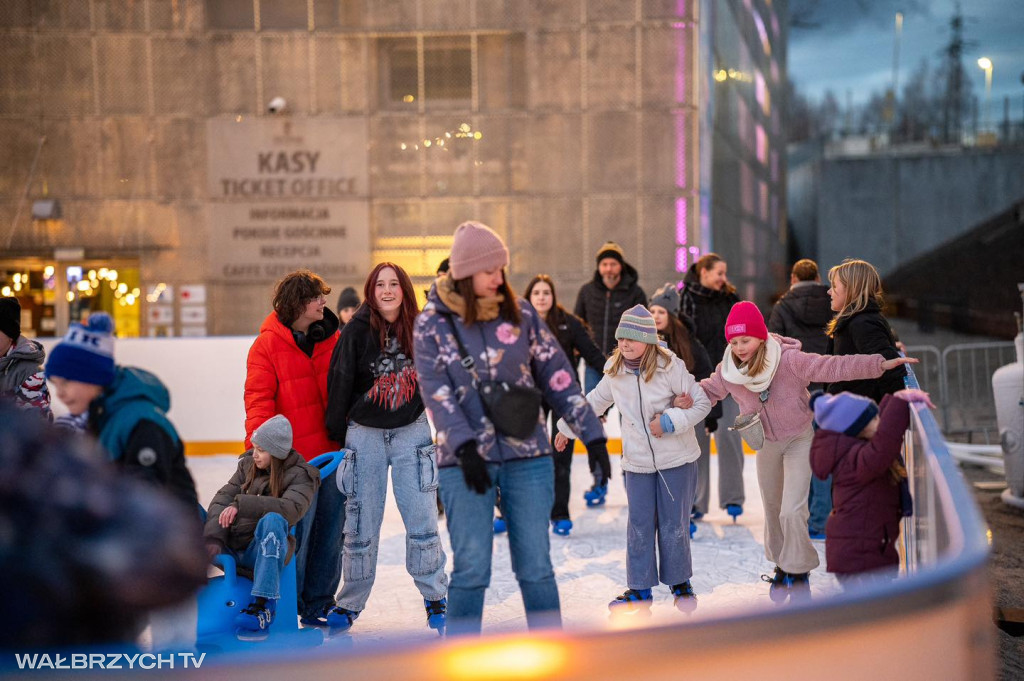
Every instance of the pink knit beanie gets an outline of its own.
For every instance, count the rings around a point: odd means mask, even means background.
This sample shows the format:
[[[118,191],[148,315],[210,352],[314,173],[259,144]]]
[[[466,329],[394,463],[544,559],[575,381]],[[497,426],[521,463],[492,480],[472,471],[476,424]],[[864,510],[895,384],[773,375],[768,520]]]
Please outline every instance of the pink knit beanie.
[[[458,226],[455,232],[450,257],[450,275],[453,280],[465,279],[479,272],[509,265],[509,252],[499,236],[492,229],[480,222],[468,221]]]
[[[749,336],[763,340],[768,340],[768,331],[763,316],[755,304],[748,301],[740,301],[733,306],[727,318],[725,328],[725,336],[727,341],[739,336]]]

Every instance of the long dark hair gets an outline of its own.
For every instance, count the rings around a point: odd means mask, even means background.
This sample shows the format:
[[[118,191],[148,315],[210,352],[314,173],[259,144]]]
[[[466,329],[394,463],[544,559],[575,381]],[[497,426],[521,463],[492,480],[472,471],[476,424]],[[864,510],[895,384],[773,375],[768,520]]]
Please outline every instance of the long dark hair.
[[[283,460],[270,455],[270,463],[268,472],[269,478],[269,485],[270,495],[276,498],[280,498],[284,491],[284,475],[285,465]],[[241,487],[242,494],[247,494],[252,486],[256,478],[260,471],[256,465],[254,460]]]
[[[504,300],[499,305],[499,315],[502,319],[518,326],[521,322],[521,315],[516,295],[508,284],[506,271],[502,267],[502,283],[499,287],[497,293],[504,296]],[[478,297],[474,290],[472,276],[452,281],[456,293],[464,299],[466,307],[463,322],[465,326],[471,326],[477,319],[477,310],[476,301]]]
[[[377,265],[368,276],[364,285],[364,303],[370,311],[370,320],[371,328],[378,336],[379,345],[383,349],[387,342],[389,328],[392,329],[404,353],[411,359],[413,355],[413,329],[419,310],[411,279],[403,268],[391,262],[382,262]],[[375,287],[381,271],[386,268],[390,268],[394,270],[398,279],[403,298],[398,317],[394,323],[390,323],[380,314],[375,296]]]
[[[665,330],[660,333],[664,334],[667,345],[679,358],[683,360],[688,370],[692,373],[694,369],[694,356],[692,350],[692,337],[685,325],[675,315],[667,314],[668,324]]]
[[[569,314],[558,302],[554,283],[550,276],[546,274],[539,274],[532,278],[524,291],[524,298],[532,303],[531,299],[532,291],[536,284],[542,282],[547,284],[550,288],[552,296],[552,306],[545,316],[545,322],[553,331],[565,322],[566,315]]]

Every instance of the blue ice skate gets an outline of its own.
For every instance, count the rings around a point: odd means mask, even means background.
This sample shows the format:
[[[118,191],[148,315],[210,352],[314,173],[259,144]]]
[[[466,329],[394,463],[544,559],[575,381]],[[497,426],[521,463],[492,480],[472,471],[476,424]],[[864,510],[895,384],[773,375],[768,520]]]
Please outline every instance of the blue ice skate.
[[[360,613],[359,611],[353,611],[336,605],[327,615],[327,623],[331,630],[332,634],[346,631],[350,629]]]
[[[424,605],[426,610],[428,627],[438,631],[439,635],[444,635],[446,624],[446,598],[441,598],[440,600],[432,601],[424,599]]]
[[[691,539],[693,538],[696,532],[697,528],[696,523],[691,519],[689,523],[689,534]]]
[[[501,534],[507,532],[507,524],[505,520],[500,516],[496,516],[493,521],[493,534]]]
[[[737,522],[737,517],[743,514],[743,509],[742,505],[738,504],[727,504],[725,509],[728,514],[732,517],[734,523]]]
[[[772,601],[778,603],[784,602],[789,595],[809,591],[809,573],[789,573],[776,566],[774,573],[771,577],[762,574],[761,579],[771,584],[769,594]]]
[[[273,621],[276,610],[276,600],[259,598],[254,600],[236,616],[234,622],[237,632],[240,637],[253,633],[266,633]]]
[[[588,507],[596,507],[604,504],[607,491],[607,482],[602,483],[601,477],[595,474],[593,486],[583,494]]]
[[[564,536],[569,536],[573,526],[572,520],[567,519],[551,520],[552,531],[557,535]]]
[[[688,579],[687,581],[670,587],[670,591],[674,598],[674,604],[679,611],[686,613],[691,613],[697,608],[697,597]]]
[[[609,610],[637,611],[635,610],[650,608],[653,601],[653,596],[651,588],[645,589],[628,589],[608,604]]]

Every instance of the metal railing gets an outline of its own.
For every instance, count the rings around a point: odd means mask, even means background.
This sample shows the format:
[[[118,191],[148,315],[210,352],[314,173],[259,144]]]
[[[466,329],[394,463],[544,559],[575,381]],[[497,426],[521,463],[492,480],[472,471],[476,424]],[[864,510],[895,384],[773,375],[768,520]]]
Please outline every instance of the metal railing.
[[[969,442],[978,434],[984,444],[993,444],[997,439],[995,405],[991,385],[992,374],[1000,367],[1015,361],[1016,357],[1013,341],[951,345],[940,351],[936,346],[907,346],[906,354],[921,360],[914,372],[921,388],[929,392],[939,411],[942,433],[946,436],[966,436]]]

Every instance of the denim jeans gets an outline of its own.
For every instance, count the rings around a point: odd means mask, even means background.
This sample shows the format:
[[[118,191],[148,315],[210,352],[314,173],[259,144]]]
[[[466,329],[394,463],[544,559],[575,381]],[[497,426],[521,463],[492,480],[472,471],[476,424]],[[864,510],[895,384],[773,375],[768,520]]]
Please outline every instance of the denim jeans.
[[[481,629],[485,592],[490,583],[493,535],[493,514],[496,486],[500,486],[502,510],[507,523],[512,567],[520,587],[529,629],[561,626],[560,602],[549,551],[549,513],[554,500],[553,465],[551,457],[540,457],[510,461],[503,464],[488,463],[487,468],[494,485],[481,495],[467,487],[460,467],[447,467],[440,470],[441,490],[453,552],[453,570],[449,589],[447,629],[449,634],[479,634]]]
[[[697,463],[691,463],[651,474],[624,472],[624,481],[628,506],[627,559],[627,587],[631,589],[645,589],[655,587],[659,582],[671,586],[688,581],[693,574],[689,532],[689,519],[697,484]]]
[[[264,515],[257,524],[254,537],[243,553],[232,552],[239,566],[253,570],[253,588],[251,592],[253,596],[277,600],[280,596],[280,582],[288,550],[288,538],[289,528],[286,520],[280,514],[271,512]]]
[[[602,373],[593,369],[588,364],[585,368],[584,381],[584,395],[589,394],[598,384],[603,377]]]
[[[346,444],[350,452],[339,466],[338,479],[347,500],[344,534],[343,585],[337,599],[337,606],[358,612],[363,610],[374,583],[380,536],[387,491],[387,474],[390,466],[393,492],[406,530],[406,568],[424,599],[436,602],[447,595],[446,559],[438,532],[436,501],[438,482],[435,450],[426,416],[422,416],[413,423],[396,429],[380,429],[349,423]]]
[[[812,474],[810,486],[809,501],[809,531],[818,534],[825,532],[826,523],[832,509],[832,480],[831,476],[822,481]]]
[[[298,605],[299,616],[308,617],[322,614],[326,608],[335,606],[334,600],[341,578],[342,569],[343,529],[345,521],[345,498],[339,490],[336,475],[323,480],[310,508],[296,526],[296,533],[298,545],[296,558]]]

